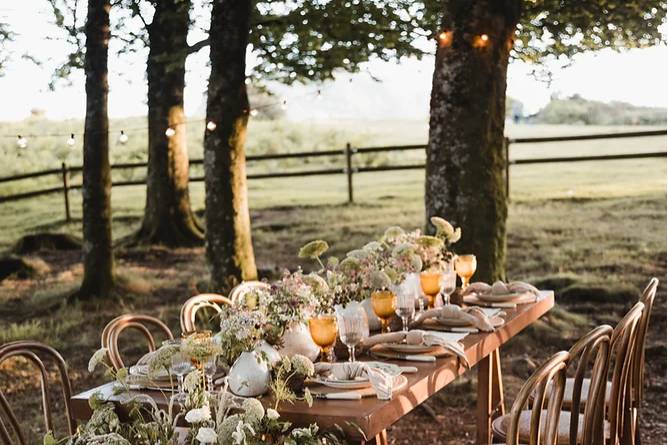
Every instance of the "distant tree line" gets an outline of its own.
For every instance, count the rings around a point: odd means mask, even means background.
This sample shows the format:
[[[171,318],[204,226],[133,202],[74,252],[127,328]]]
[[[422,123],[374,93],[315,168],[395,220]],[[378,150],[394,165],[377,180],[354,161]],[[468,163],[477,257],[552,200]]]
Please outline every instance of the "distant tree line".
[[[549,103],[537,113],[529,118],[529,122],[548,124],[602,125],[666,125],[666,109],[657,107],[641,107],[622,102],[614,102],[606,103],[598,101],[588,100],[578,95],[574,95],[567,98],[559,98],[553,97]]]

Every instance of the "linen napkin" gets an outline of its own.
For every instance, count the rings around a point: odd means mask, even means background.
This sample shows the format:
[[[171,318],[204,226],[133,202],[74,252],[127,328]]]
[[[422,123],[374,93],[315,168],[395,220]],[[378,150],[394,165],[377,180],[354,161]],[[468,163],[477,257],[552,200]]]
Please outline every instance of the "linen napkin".
[[[491,293],[500,295],[514,293],[523,294],[528,293],[538,297],[540,292],[536,287],[528,283],[517,281],[506,283],[502,281],[495,281],[492,285],[482,282],[476,282],[471,284],[463,291],[462,295],[465,296],[473,294],[487,294]]]
[[[494,328],[489,319],[489,316],[479,308],[475,307],[462,308],[456,305],[449,304],[435,309],[428,310],[419,315],[412,324],[417,326],[426,320],[433,318],[455,319],[460,320],[482,332],[493,332]]]
[[[455,355],[461,360],[465,367],[469,368],[470,366],[464,350],[461,344],[457,341],[453,341],[445,338],[439,335],[435,335],[432,331],[427,331],[414,329],[407,332],[402,331],[375,335],[366,339],[362,342],[362,346],[367,348],[377,344],[388,343],[400,343],[404,341],[408,344],[413,345],[440,346]]]
[[[382,400],[391,400],[394,383],[394,377],[379,369],[371,366],[363,362],[341,363],[328,363],[320,362],[315,364],[315,371],[318,376],[340,380],[353,380],[366,377],[370,382],[378,398]]]

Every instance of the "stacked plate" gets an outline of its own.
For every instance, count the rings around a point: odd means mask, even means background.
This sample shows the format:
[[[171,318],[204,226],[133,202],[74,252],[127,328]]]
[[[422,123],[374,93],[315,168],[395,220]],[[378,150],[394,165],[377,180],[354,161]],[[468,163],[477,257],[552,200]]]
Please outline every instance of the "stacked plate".
[[[163,369],[157,372],[149,377],[148,372],[148,365],[144,365],[139,364],[130,367],[128,371],[129,375],[128,381],[130,385],[139,388],[162,390],[172,390],[176,388],[177,384],[177,378],[173,374],[171,379],[169,373]]]
[[[371,387],[371,382],[367,376],[360,376],[353,379],[337,379],[332,376],[323,377],[317,376],[313,379],[314,383],[323,385],[330,388],[347,390],[362,389]],[[369,362],[362,362],[366,365],[380,370],[393,377],[399,376],[402,372],[399,366],[393,364],[380,362],[371,361]]]

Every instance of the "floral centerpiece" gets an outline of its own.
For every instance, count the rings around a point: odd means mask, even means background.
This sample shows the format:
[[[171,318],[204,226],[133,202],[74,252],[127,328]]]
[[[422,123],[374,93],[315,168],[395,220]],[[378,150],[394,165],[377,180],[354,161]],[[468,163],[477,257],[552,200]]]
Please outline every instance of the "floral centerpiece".
[[[282,420],[277,410],[281,402],[291,403],[300,398],[310,404],[312,400],[307,390],[300,397],[291,389],[290,380],[296,377],[313,376],[314,364],[304,356],[296,356],[283,359],[274,371],[271,384],[274,397],[274,407],[266,409],[260,401],[254,398],[241,398],[231,394],[226,383],[217,394],[209,393],[200,383],[202,370],[196,368],[186,376],[184,386],[188,396],[179,411],[173,402],[166,409],[160,409],[150,396],[131,392],[127,381],[128,373],[124,367],[116,371],[106,363],[107,351],[102,348],[92,356],[88,366],[91,372],[102,364],[116,383],[115,393],[120,396],[121,403],[126,406],[129,417],[127,421],[121,422],[112,403],[101,398],[100,394],[93,395],[89,401],[93,414],[88,422],[80,426],[74,436],[57,440],[50,431],[44,438],[44,445],[174,445],[178,444],[257,445],[269,443],[280,445],[340,445],[346,443],[340,434],[321,432],[315,423],[305,428],[293,428],[290,423]],[[168,362],[168,357],[175,352],[174,345],[167,345],[159,350],[151,365],[158,370]],[[190,344],[179,350],[194,352],[193,360],[204,359],[202,346]],[[189,427],[185,429],[176,427],[182,418]]]

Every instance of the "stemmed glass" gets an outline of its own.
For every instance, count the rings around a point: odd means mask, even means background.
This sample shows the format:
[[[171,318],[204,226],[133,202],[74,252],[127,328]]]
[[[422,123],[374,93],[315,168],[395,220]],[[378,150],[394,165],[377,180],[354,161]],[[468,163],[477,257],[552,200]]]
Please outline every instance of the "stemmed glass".
[[[440,282],[439,280],[440,288],[440,292],[444,298],[444,304],[450,304],[450,295],[455,291],[456,287],[456,279],[457,275],[455,271],[450,268],[441,273]]]
[[[462,289],[466,289],[468,287],[470,279],[474,274],[477,267],[477,263],[475,255],[469,254],[467,255],[458,255],[455,260],[455,269],[462,281]]]
[[[217,357],[212,357],[204,363],[203,369],[207,384],[207,391],[212,394],[214,390],[213,378],[217,370]]]
[[[315,344],[321,348],[321,360],[324,361],[333,362],[334,358],[332,350],[337,338],[338,330],[336,317],[333,315],[320,315],[313,318],[309,319],[308,323],[311,336]]]
[[[390,332],[389,324],[391,319],[395,314],[397,303],[397,297],[393,291],[389,290],[379,290],[373,292],[371,295],[371,300],[373,311],[381,319],[381,332]]]
[[[396,314],[401,318],[402,322],[403,331],[408,333],[408,323],[415,313],[416,291],[414,286],[400,286],[397,290]]]
[[[355,307],[350,307],[339,313],[337,317],[338,321],[339,333],[342,342],[347,346],[349,354],[348,362],[355,362],[355,348],[361,343],[364,338],[368,337],[369,333],[368,320],[365,312],[360,304]]]
[[[187,374],[191,368],[191,362],[189,358],[183,353],[179,351],[172,355],[171,360],[170,372],[176,375],[178,380],[178,392],[174,396],[175,401],[185,401],[186,395],[183,384],[185,374]]]

